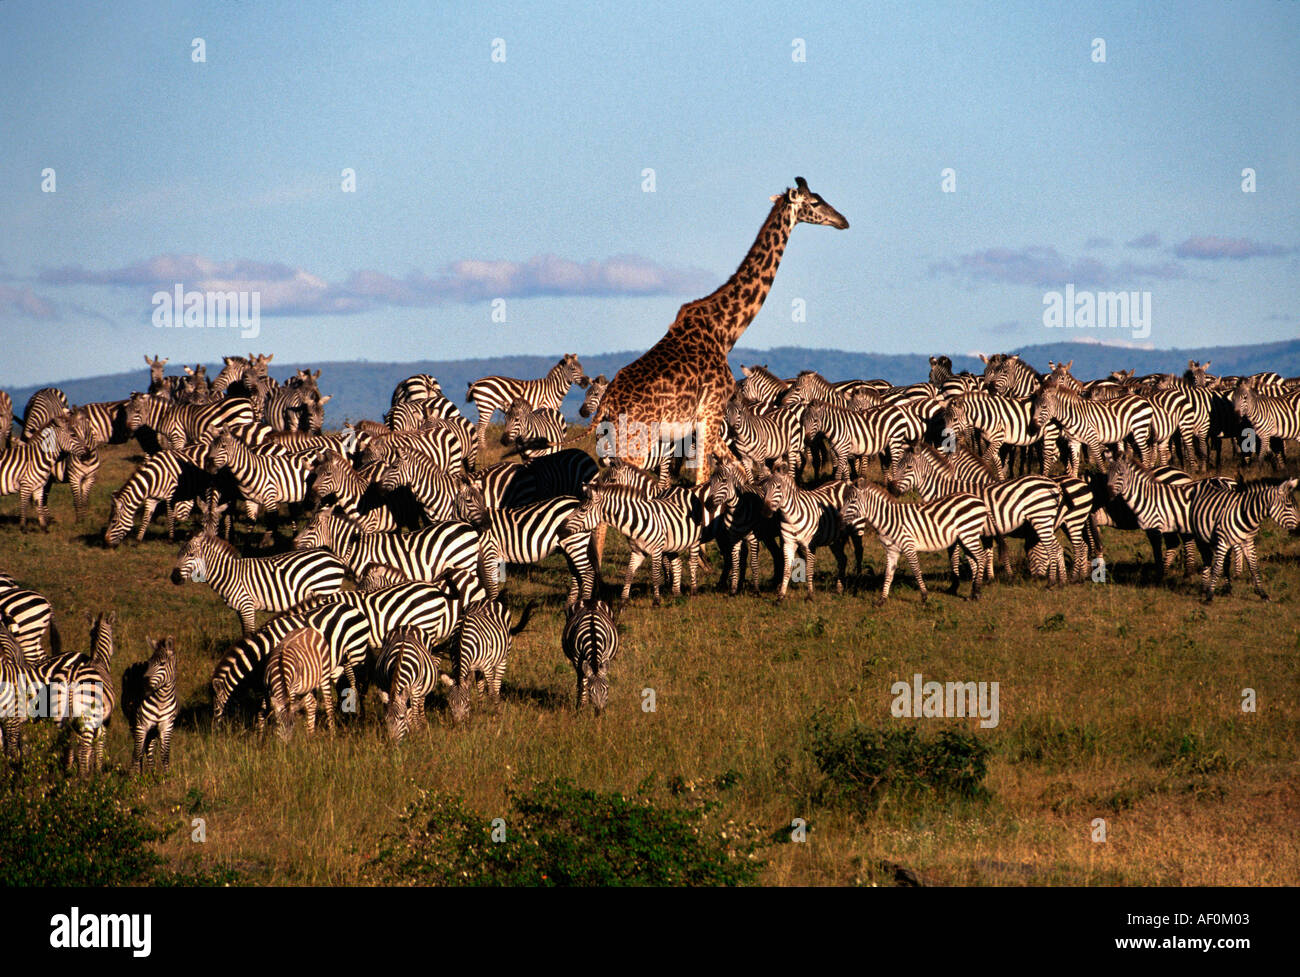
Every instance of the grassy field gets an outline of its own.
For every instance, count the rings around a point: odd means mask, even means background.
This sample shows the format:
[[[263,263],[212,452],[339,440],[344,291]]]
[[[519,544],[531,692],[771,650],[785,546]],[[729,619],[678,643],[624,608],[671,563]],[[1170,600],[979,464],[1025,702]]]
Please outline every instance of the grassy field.
[[[505,591],[512,608],[541,597],[543,608],[516,642],[499,711],[480,707],[465,728],[451,728],[436,696],[429,729],[393,749],[383,737],[373,690],[363,720],[330,737],[261,740],[251,729],[209,729],[211,669],[239,632],[237,617],[204,585],[174,586],[168,578],[178,549],[156,524],[144,544],[103,548],[110,496],[140,459],[136,445],[108,448],[87,523],[74,525],[69,489],[53,489],[51,532],[18,533],[16,496],[0,500],[0,568],[52,600],[65,650],[86,648],[85,612],[118,609],[116,673],[147,656],[145,635],[174,634],[180,654],[183,715],[168,775],[143,779],[143,797],[155,814],[178,828],[159,850],[177,871],[230,867],[250,883],[347,884],[362,881],[378,842],[421,788],[453,791],[486,815],[504,809],[507,790],[558,777],[601,790],[645,793],[668,804],[698,792],[718,799],[710,825],[760,837],[764,884],[888,884],[893,864],[947,884],[1300,884],[1300,715],[1296,665],[1300,644],[1300,541],[1267,524],[1259,540],[1269,604],[1240,584],[1207,608],[1191,583],[1155,584],[1145,536],[1105,530],[1111,580],[1047,590],[1040,581],[998,580],[976,604],[946,595],[942,557],[924,561],[932,599],[925,608],[905,574],[885,607],[875,608],[884,553],[870,540],[863,588],[836,596],[821,565],[815,601],[716,595],[717,551],[705,593],[651,608],[642,577],[623,616],[623,647],[613,667],[609,710],[600,718],[574,714],[574,676],[559,647],[566,573],[558,557],[532,572],[511,568]],[[838,724],[965,730],[990,746],[986,801],[885,797],[873,810],[856,810],[824,799],[810,748],[810,722],[819,713]],[[1000,723],[986,730],[970,719],[897,719],[890,716],[891,684],[920,672],[926,680],[1000,683]],[[131,759],[128,729],[119,715],[109,736],[108,763],[121,767]],[[611,531],[603,577],[621,581],[627,548]],[[810,827],[806,844],[786,843],[795,817]],[[193,817],[205,820],[206,842],[190,841]],[[1244,688],[1256,690],[1258,711],[1241,711]],[[1092,841],[1095,818],[1106,819],[1106,842]],[[642,711],[645,689],[654,689],[655,712]]]

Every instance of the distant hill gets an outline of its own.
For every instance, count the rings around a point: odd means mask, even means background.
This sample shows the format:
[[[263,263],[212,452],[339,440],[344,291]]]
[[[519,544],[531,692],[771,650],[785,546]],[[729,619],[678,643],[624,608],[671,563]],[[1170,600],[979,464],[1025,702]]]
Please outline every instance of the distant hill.
[[[309,365],[321,371],[321,390],[334,396],[326,408],[326,427],[336,427],[348,420],[381,417],[389,405],[393,386],[411,374],[428,373],[439,379],[446,394],[463,408],[466,388],[471,381],[490,374],[539,378],[560,358],[558,353],[551,356],[510,356],[468,360],[395,363],[321,361]],[[1081,379],[1103,376],[1116,369],[1131,368],[1139,373],[1182,372],[1189,359],[1210,360],[1213,373],[1247,374],[1271,369],[1285,376],[1300,375],[1300,339],[1267,344],[1159,350],[1146,350],[1086,343],[1057,343],[1015,348],[1034,367],[1045,372],[1047,361],[1073,361],[1072,373]],[[831,379],[884,377],[900,384],[928,379],[928,354],[891,355],[779,346],[768,350],[737,348],[730,357],[738,376],[740,365],[764,364],[779,375],[789,377],[809,368]],[[60,387],[74,404],[119,399],[148,386],[148,369],[142,364],[138,371],[80,379],[67,379],[46,384]],[[581,358],[587,374],[612,376],[640,353],[622,352]],[[955,370],[983,371],[977,356],[950,353]],[[9,389],[19,413],[36,387]],[[273,363],[272,375],[281,378],[308,364]],[[575,390],[565,403],[566,413],[575,418],[582,394]],[[209,377],[217,375],[218,364],[208,364]]]

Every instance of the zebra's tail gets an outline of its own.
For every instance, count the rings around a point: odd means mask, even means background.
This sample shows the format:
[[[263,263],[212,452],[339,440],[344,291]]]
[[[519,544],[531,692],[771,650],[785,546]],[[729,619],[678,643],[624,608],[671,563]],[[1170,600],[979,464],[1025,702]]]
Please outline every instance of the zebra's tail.
[[[62,655],[62,638],[55,621],[51,619],[48,630],[51,649],[51,657],[57,657]]]
[[[538,602],[534,599],[529,601],[525,607],[518,622],[510,631],[511,636],[517,636],[525,629],[534,609]]]

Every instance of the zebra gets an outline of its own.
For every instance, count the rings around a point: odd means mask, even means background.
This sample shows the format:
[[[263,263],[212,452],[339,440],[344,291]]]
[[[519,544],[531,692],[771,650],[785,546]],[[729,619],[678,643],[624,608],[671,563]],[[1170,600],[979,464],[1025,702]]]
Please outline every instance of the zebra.
[[[860,381],[851,381],[846,384],[834,385],[814,371],[807,370],[800,373],[797,378],[789,383],[779,402],[784,406],[806,405],[818,400],[843,408],[853,408],[849,396],[850,391],[860,385]]]
[[[158,448],[169,448],[176,450],[199,443],[212,436],[213,432],[234,425],[247,425],[253,422],[252,407],[244,398],[228,398],[205,405],[173,403],[151,395],[134,392],[127,401],[123,410],[125,429],[138,438],[143,430],[152,432]],[[151,447],[142,441],[147,450]]]
[[[385,493],[391,493],[403,487],[408,489],[422,508],[424,516],[431,522],[455,520],[456,496],[466,482],[463,470],[451,473],[439,468],[428,457],[399,444],[394,452],[386,460],[379,462],[374,474],[376,481]]]
[[[758,545],[760,541],[770,550],[779,577],[781,561],[780,520],[765,510],[761,495],[745,471],[729,457],[715,454],[707,494],[709,504],[714,511],[714,539],[723,555],[723,579],[729,583],[729,592],[733,597],[738,593],[742,560],[747,551],[750,582],[753,592],[758,594]]]
[[[929,382],[940,390],[941,395],[947,400],[958,395],[975,392],[983,387],[983,378],[964,371],[959,374],[954,374],[951,359],[945,355],[929,357],[930,368]]]
[[[13,435],[14,413],[12,398],[7,392],[0,390],[0,452],[8,447]]]
[[[50,438],[43,437],[31,443],[11,441],[7,448],[0,450],[0,495],[19,494],[19,521],[21,530],[26,531],[28,503],[35,507],[38,524],[43,531],[48,528],[48,510],[45,504],[45,488],[51,476],[56,457],[64,450]],[[46,431],[57,431],[57,427],[51,426]]]
[[[771,472],[762,476],[757,483],[766,510],[779,516],[783,557],[781,578],[776,599],[779,604],[785,599],[798,552],[804,559],[808,600],[814,599],[815,549],[822,545],[830,545],[837,562],[836,592],[842,592],[847,563],[844,546],[846,537],[845,528],[839,518],[838,509],[849,487],[848,482],[834,481],[815,489],[804,489],[798,486],[790,469],[785,464],[778,464]]]
[[[448,472],[460,470],[465,464],[465,455],[461,447],[461,437],[454,425],[440,418],[430,418],[425,421],[418,430],[395,432],[384,429],[386,433],[370,439],[361,453],[360,463],[364,469],[389,457],[401,446],[406,446],[425,455],[441,469]]]
[[[0,742],[6,758],[12,761],[20,760],[22,756],[22,724],[27,720],[28,710],[25,691],[28,685],[28,672],[24,652],[12,631],[13,621],[0,605]]]
[[[755,466],[784,457],[792,468],[797,466],[804,449],[803,428],[793,409],[778,410],[768,415],[760,415],[733,397],[726,405],[724,415],[733,448],[753,472]]]
[[[57,633],[54,629],[52,606],[49,600],[38,592],[14,586],[0,591],[0,614],[4,614],[10,621],[10,630],[22,649],[24,664],[31,666],[45,658],[44,643],[46,639],[50,640],[52,651],[57,645]]]
[[[144,360],[150,369],[150,380],[147,389],[148,394],[169,401],[173,399],[174,392],[181,378],[176,376],[164,376],[165,365],[169,362],[169,358],[151,357],[145,355]]]
[[[489,507],[517,507],[546,499],[564,496],[580,497],[584,485],[597,475],[599,468],[596,462],[589,454],[579,449],[569,448],[523,463],[503,462],[475,473],[471,480],[482,489]]]
[[[999,481],[996,471],[983,460],[961,449],[945,454],[928,445],[918,444],[904,453],[890,475],[889,489],[898,496],[914,489],[926,503],[957,492],[976,495],[986,506],[989,517],[982,536],[996,539],[1006,574],[1011,575],[1010,558],[1004,537],[1029,530],[1046,549],[1048,586],[1064,578],[1064,558],[1055,534],[1060,503],[1060,485],[1049,477],[1029,475],[1004,482]],[[985,547],[985,581],[993,580],[994,562],[992,549]]]
[[[1295,531],[1300,524],[1300,514],[1293,496],[1300,479],[1293,478],[1282,482],[1262,481],[1226,486],[1212,479],[1197,483],[1192,493],[1190,508],[1191,522],[1204,565],[1202,572],[1205,602],[1211,602],[1229,550],[1239,547],[1252,576],[1255,592],[1264,600],[1271,599],[1263,587],[1256,551],[1256,536],[1263,518],[1269,518],[1287,531]]]
[[[137,543],[143,541],[151,518],[157,505],[162,504],[166,509],[168,541],[174,540],[175,518],[186,519],[196,503],[212,482],[203,467],[202,451],[194,449],[179,451],[164,449],[148,457],[112,496],[110,519],[104,535],[105,547],[117,547],[131,530],[137,510],[141,513],[141,523],[136,536]]]
[[[475,578],[457,579],[453,573],[442,575],[437,582],[407,581],[368,591],[343,591],[311,599],[303,608],[331,604],[345,605],[358,611],[365,617],[367,624],[366,640],[371,650],[379,650],[386,635],[394,628],[408,626],[418,628],[432,647],[446,640],[452,634],[466,604],[487,597],[487,591],[471,581]]]
[[[1190,427],[1197,468],[1202,471],[1208,462],[1208,440],[1210,432],[1214,397],[1209,387],[1206,371],[1209,361],[1201,366],[1190,360],[1188,370],[1181,376],[1171,374],[1161,376],[1156,384],[1157,390],[1175,390],[1185,398],[1190,412]]]
[[[325,549],[296,550],[274,556],[242,558],[230,543],[215,536],[200,533],[191,538],[182,549],[171,575],[173,583],[179,585],[189,581],[206,582],[238,616],[245,636],[255,631],[255,610],[280,612],[289,610],[312,596],[337,593],[347,572],[345,566]]]
[[[985,357],[982,353],[980,359],[986,364],[983,376],[985,388],[997,395],[1016,398],[1032,396],[1036,395],[1042,387],[1044,377],[1016,355],[995,354],[991,357]]]
[[[745,401],[767,405],[779,402],[790,387],[790,383],[772,373],[766,365],[756,365],[748,367],[741,365],[743,379],[737,382],[737,392]]]
[[[607,705],[609,684],[608,667],[619,651],[620,637],[615,615],[606,601],[589,599],[578,602],[568,609],[562,635],[562,649],[575,670],[577,682],[577,697],[576,708],[580,711],[587,702],[598,716]]]
[[[384,722],[389,738],[398,744],[412,729],[423,730],[426,726],[425,700],[439,684],[439,662],[429,651],[427,639],[417,627],[401,626],[391,630],[386,636],[377,658],[375,670],[380,700],[385,707]]]
[[[686,512],[678,502],[669,499],[646,497],[639,489],[627,485],[590,483],[585,489],[582,503],[568,515],[563,527],[568,533],[594,531],[602,524],[612,525],[627,538],[631,550],[621,600],[624,604],[629,598],[633,579],[638,568],[649,556],[653,606],[660,607],[660,582],[665,554],[670,557],[674,597],[681,594],[681,553],[688,554],[691,596],[695,596],[704,528],[711,515],[704,509]]]
[[[984,559],[981,537],[989,518],[988,508],[977,496],[966,493],[955,493],[926,503],[905,503],[897,501],[881,486],[860,480],[848,492],[839,512],[843,520],[849,526],[865,525],[874,529],[886,551],[886,566],[883,590],[876,603],[882,604],[886,601],[900,555],[907,558],[920,590],[923,604],[929,601],[917,554],[921,551],[948,549],[954,570],[958,568],[958,547],[965,554],[972,572],[971,600],[978,600]],[[949,593],[956,595],[958,588],[959,574],[955,571]]]
[[[447,568],[456,567],[471,572],[478,571],[488,585],[481,565],[480,536],[472,526],[459,522],[443,522],[412,533],[367,533],[349,517],[323,509],[318,511],[294,538],[293,548],[297,550],[325,547],[337,556],[355,577],[369,564],[378,563],[390,566],[415,581],[435,582]]]
[[[133,761],[139,773],[143,773],[146,760],[156,766],[159,760],[164,771],[169,767],[171,735],[179,710],[177,691],[177,664],[174,636],[168,635],[157,640],[147,636],[145,640],[152,653],[147,660],[130,666],[123,675],[122,686],[123,709],[131,726],[134,747]]]
[[[863,456],[875,455],[896,460],[907,442],[920,436],[921,432],[908,422],[909,415],[893,407],[882,407],[860,412],[824,401],[814,401],[808,404],[803,416],[803,437],[809,443],[819,434],[825,435],[834,457],[834,477],[841,480],[850,478],[850,467],[860,470]]]
[[[283,741],[290,741],[294,731],[294,716],[299,711],[305,711],[308,734],[314,732],[317,707],[315,692],[320,690],[327,728],[332,734],[335,729],[333,681],[330,675],[330,652],[324,635],[313,627],[295,628],[279,639],[266,661],[264,668],[264,694],[263,705],[258,721],[259,732],[263,730],[268,719],[274,714],[278,734]]]
[[[229,356],[223,357],[223,366],[217,377],[212,381],[211,388],[213,394],[218,397],[226,395],[228,388],[244,382],[250,378],[268,379],[267,368],[275,354],[254,356],[250,353],[248,357]]]
[[[22,439],[29,442],[36,438],[42,430],[56,418],[69,414],[71,409],[65,393],[56,388],[43,388],[33,393],[26,404],[22,426]]]
[[[118,699],[110,674],[111,660],[114,650],[114,631],[117,620],[116,610],[86,617],[90,627],[90,650],[88,654],[72,654],[46,660],[32,670],[33,676],[51,690],[51,712],[61,724],[72,728],[72,734],[65,757],[66,766],[70,769],[75,763],[80,774],[85,775],[102,766],[107,724]]]
[[[511,627],[509,610],[500,600],[486,599],[468,606],[459,623],[451,649],[453,684],[448,693],[448,709],[453,722],[459,723],[468,717],[471,704],[472,684],[493,703],[499,702],[501,686],[513,638],[524,630],[532,613],[534,602],[527,604],[518,623]]]
[[[1145,456],[1151,436],[1152,409],[1150,403],[1139,397],[1126,397],[1099,403],[1090,402],[1061,385],[1050,385],[1043,388],[1033,398],[1033,421],[1041,429],[1051,420],[1057,421],[1069,442],[1070,454],[1069,475],[1078,475],[1078,447],[1080,443],[1086,444],[1096,459],[1101,459],[1104,446],[1111,444],[1122,446],[1128,440],[1132,440],[1140,458]]]
[[[585,418],[591,417],[599,407],[599,403],[608,387],[610,382],[603,373],[588,382],[583,401],[579,408],[579,416]]]
[[[308,501],[317,506],[332,499],[367,532],[390,532],[401,529],[415,529],[421,525],[421,508],[414,499],[384,489],[373,477],[380,469],[376,467],[369,468],[366,475],[360,474],[342,453],[327,450],[311,468]]]
[[[305,431],[315,434],[320,433],[323,416],[321,410],[330,397],[320,395],[313,385],[309,386],[305,384],[283,386],[273,390],[266,395],[264,405],[264,421],[276,431]]]
[[[439,381],[430,374],[419,374],[407,378],[399,382],[394,389],[390,406],[395,406],[404,402],[424,400],[443,396],[443,392]]]
[[[406,379],[395,389],[387,419],[392,431],[411,429],[428,420],[440,420],[446,422],[457,436],[463,458],[467,467],[474,467],[478,456],[479,438],[475,427],[452,401],[444,395],[436,378],[423,374]]]
[[[80,522],[87,517],[90,494],[99,471],[101,460],[98,450],[93,448],[83,452],[75,450],[56,459],[51,469],[51,479],[47,482],[43,492],[42,503],[48,503],[48,491],[54,481],[65,481],[69,483],[72,492],[74,509],[74,522]]]
[[[982,392],[973,392],[951,399],[945,406],[942,417],[945,437],[959,438],[968,432],[982,436],[987,445],[985,455],[990,464],[996,464],[1003,479],[1011,473],[1001,455],[1001,448],[1005,445],[1024,448],[1041,443],[1043,450],[1043,473],[1048,474],[1058,459],[1058,440],[1061,436],[1060,425],[1052,420],[1043,429],[1034,426],[1032,398],[1009,398]]]
[[[117,401],[89,403],[78,406],[72,413],[84,416],[90,428],[90,447],[98,447],[110,444],[126,444],[130,439],[131,433],[127,430],[126,419],[126,399]]]
[[[548,410],[557,412],[573,385],[585,386],[587,379],[576,354],[568,353],[541,379],[525,380],[496,376],[485,377],[472,382],[467,389],[467,399],[475,404],[478,413],[476,426],[479,456],[484,452],[486,429],[493,415],[499,410],[508,413],[514,401],[521,400],[532,410]]]
[[[1279,458],[1285,459],[1283,442],[1287,440],[1300,440],[1300,393],[1292,392],[1288,394],[1276,395],[1260,392],[1255,382],[1249,380],[1238,385],[1231,398],[1232,405],[1238,416],[1244,419],[1253,431],[1260,460],[1270,456],[1274,470],[1280,467]],[[1279,443],[1278,453],[1271,453],[1271,441],[1276,438]]]
[[[232,696],[262,679],[264,663],[280,639],[297,628],[312,628],[326,637],[330,655],[331,679],[336,681],[340,676],[346,677],[354,690],[357,670],[363,669],[367,661],[370,627],[366,616],[356,608],[327,598],[305,607],[273,617],[254,633],[235,642],[216,664],[211,682],[214,722],[222,721]]]
[[[243,498],[248,518],[255,522],[261,512],[274,513],[292,503],[301,503],[306,499],[308,478],[311,470],[308,462],[296,456],[285,457],[262,455],[254,452],[228,431],[219,432],[208,448],[205,469],[212,476],[228,468]]]
[[[557,410],[549,408],[533,408],[524,398],[517,398],[506,408],[506,418],[501,441],[506,446],[514,445],[515,449],[526,461],[554,453],[560,449],[566,439],[567,423],[563,415]]]
[[[577,499],[565,496],[546,500],[515,508],[489,508],[481,490],[471,484],[464,487],[457,496],[457,515],[478,530],[484,543],[483,576],[491,596],[496,597],[502,564],[537,564],[559,549],[563,554],[572,577],[567,599],[568,605],[593,593],[597,575],[592,531],[570,529],[567,524],[568,517],[581,505]]]
[[[368,593],[402,583],[410,582],[406,576],[394,568],[378,563],[371,563],[366,566],[357,577],[357,590]]]

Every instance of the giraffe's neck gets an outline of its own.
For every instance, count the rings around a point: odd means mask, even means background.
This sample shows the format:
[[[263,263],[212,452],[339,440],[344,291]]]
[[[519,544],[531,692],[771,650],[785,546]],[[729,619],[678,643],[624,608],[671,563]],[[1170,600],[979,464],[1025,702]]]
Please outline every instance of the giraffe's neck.
[[[792,210],[783,194],[774,204],[744,260],[733,275],[714,293],[684,308],[684,318],[693,319],[696,308],[709,320],[703,326],[728,353],[756,316],[769,292],[794,224]]]

